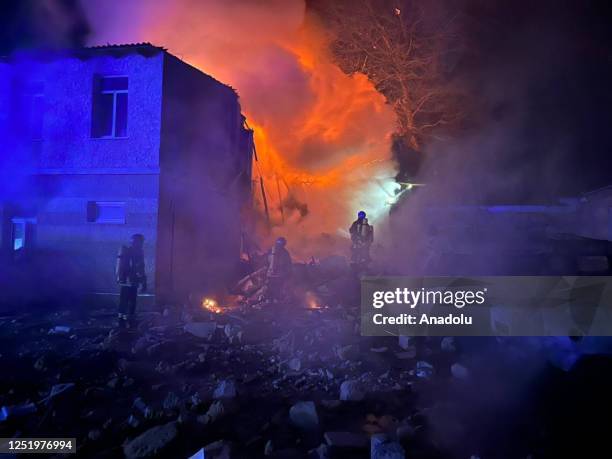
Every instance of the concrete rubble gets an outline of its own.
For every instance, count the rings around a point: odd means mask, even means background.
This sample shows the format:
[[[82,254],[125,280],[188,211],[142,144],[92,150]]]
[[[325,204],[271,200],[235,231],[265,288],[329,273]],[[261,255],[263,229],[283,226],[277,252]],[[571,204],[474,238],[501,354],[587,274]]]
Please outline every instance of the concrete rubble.
[[[363,389],[359,381],[353,380],[347,380],[342,383],[340,387],[340,400],[351,401],[361,401],[365,396]]]
[[[176,439],[178,432],[174,421],[164,425],[154,427],[146,431],[124,445],[123,449],[126,459],[135,459],[151,457],[162,452]]]
[[[213,395],[213,399],[225,399],[232,398],[236,397],[236,389],[234,381],[230,380],[222,380],[219,384],[215,389]]]
[[[117,330],[113,308],[76,308],[72,311],[14,314],[0,319],[0,367],[11,369],[0,380],[0,437],[76,436],[80,457],[163,457],[192,458],[293,457],[336,458],[415,458],[440,457],[438,446],[429,438],[427,409],[436,403],[427,391],[473,377],[472,366],[464,359],[454,338],[362,337],[359,332],[360,313],[356,297],[346,293],[358,289],[358,282],[348,275],[345,261],[336,258],[300,268],[307,279],[302,285],[312,303],[304,302],[299,295],[286,304],[264,305],[252,303],[264,280],[261,269],[246,277],[234,288],[243,294],[231,300],[218,299],[220,312],[206,310],[198,303],[139,311],[137,328]]]
[[[307,401],[305,402],[299,402],[292,406],[289,411],[289,416],[292,423],[297,427],[304,430],[315,430],[319,425],[319,421],[316,406],[313,401]]]
[[[82,456],[101,454],[111,457],[167,457],[168,451],[176,451],[175,457],[233,458],[238,457],[369,457],[369,436],[375,433],[394,433],[398,426],[381,421],[387,414],[404,418],[417,412],[411,387],[417,358],[425,356],[412,339],[407,346],[393,338],[364,338],[359,335],[359,310],[337,298],[329,299],[317,295],[317,309],[296,301],[286,305],[258,306],[236,302],[219,314],[194,305],[141,312],[136,330],[117,330],[112,308],[61,316],[71,334],[49,334],[54,318],[29,315],[13,317],[9,327],[0,324],[3,366],[12,362],[21,369],[5,379],[1,399],[0,435],[9,437],[19,431],[35,437],[39,433],[76,436]],[[419,436],[412,427],[411,435],[401,434],[411,442]],[[373,409],[377,414],[375,422],[368,418]],[[27,332],[27,341],[19,337]]]

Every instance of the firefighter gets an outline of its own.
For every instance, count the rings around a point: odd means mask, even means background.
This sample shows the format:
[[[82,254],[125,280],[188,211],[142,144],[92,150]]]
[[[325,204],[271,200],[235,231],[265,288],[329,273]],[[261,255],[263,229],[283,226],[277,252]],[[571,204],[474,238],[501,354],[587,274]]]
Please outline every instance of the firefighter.
[[[268,266],[266,274],[266,280],[265,299],[269,301],[277,301],[283,297],[285,293],[286,285],[291,275],[292,263],[292,259],[286,247],[287,240],[283,237],[279,237],[269,252],[268,257]]]
[[[118,309],[118,313],[119,325],[126,328],[130,328],[133,323],[137,303],[138,289],[140,287],[143,294],[147,288],[147,280],[145,271],[144,254],[143,246],[145,237],[141,234],[134,234],[131,238],[131,242],[129,246],[122,246],[119,251],[116,266],[116,273],[117,281],[120,286],[120,295]]]
[[[373,227],[369,224],[364,211],[359,211],[357,220],[353,222],[349,230],[352,244],[351,247],[351,263],[356,266],[364,266],[368,264],[370,260],[370,247],[373,242]]]

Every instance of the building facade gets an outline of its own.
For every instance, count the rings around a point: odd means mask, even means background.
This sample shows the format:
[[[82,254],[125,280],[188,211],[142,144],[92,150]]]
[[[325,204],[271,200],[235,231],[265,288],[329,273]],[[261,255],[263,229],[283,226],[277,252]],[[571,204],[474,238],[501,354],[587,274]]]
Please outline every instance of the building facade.
[[[75,288],[99,292],[115,292],[114,265],[118,249],[136,232],[146,237],[146,261],[150,286],[161,301],[209,289],[227,280],[239,258],[242,208],[250,203],[252,132],[245,127],[236,91],[159,48],[146,43],[79,49],[60,52],[14,54],[0,62],[0,116],[2,147],[1,199],[2,245],[5,264],[27,253],[46,266],[54,259],[62,269],[57,280],[76,283]]]

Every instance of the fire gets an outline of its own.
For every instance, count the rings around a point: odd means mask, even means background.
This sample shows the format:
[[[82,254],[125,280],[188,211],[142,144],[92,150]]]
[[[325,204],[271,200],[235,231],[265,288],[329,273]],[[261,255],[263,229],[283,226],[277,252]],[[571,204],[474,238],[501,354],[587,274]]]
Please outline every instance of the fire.
[[[182,0],[159,2],[132,1],[129,7],[130,25],[126,26],[116,19],[125,16],[125,2],[113,0],[104,3],[103,9],[94,0],[84,0],[96,34],[92,43],[149,41],[163,46],[186,61],[238,90],[243,110],[254,133],[259,162],[254,163],[254,194],[260,210],[264,213],[260,178],[263,179],[270,223],[275,233],[289,235],[291,248],[311,242],[322,234],[345,237],[347,228],[358,210],[365,209],[372,223],[385,216],[399,186],[394,182],[395,168],[390,152],[390,136],[395,126],[395,117],[391,108],[363,74],[346,75],[333,61],[327,49],[328,39],[325,31],[307,11],[304,0],[270,0],[266,2],[211,0]],[[294,244],[299,237],[301,244]]]
[[[305,301],[309,309],[320,309],[323,307],[322,306],[317,296],[313,292],[309,291],[307,291],[305,295]]]
[[[217,314],[221,314],[222,310],[218,305],[217,301],[211,298],[204,298],[201,303],[203,308],[211,312]]]

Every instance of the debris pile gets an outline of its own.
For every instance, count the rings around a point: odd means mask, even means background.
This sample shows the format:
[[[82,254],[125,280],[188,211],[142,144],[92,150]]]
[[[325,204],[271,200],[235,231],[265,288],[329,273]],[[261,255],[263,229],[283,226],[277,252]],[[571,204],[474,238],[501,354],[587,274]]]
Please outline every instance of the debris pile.
[[[0,317],[0,366],[12,369],[0,378],[0,437],[76,437],[80,457],[166,457],[171,450],[173,457],[368,458],[434,457],[440,451],[429,436],[426,409],[436,401],[417,398],[439,384],[465,384],[474,377],[467,362],[461,360],[456,341],[451,338],[361,337],[357,279],[351,278],[346,261],[334,258],[296,268],[304,276],[296,283],[294,301],[263,305],[253,301],[262,287],[263,272],[258,270],[237,284],[243,300],[226,309],[223,302],[168,307],[138,313],[138,326],[127,331],[116,328],[113,308],[91,311],[85,308],[44,315],[33,313]],[[305,291],[316,298],[317,308],[303,301]]]

